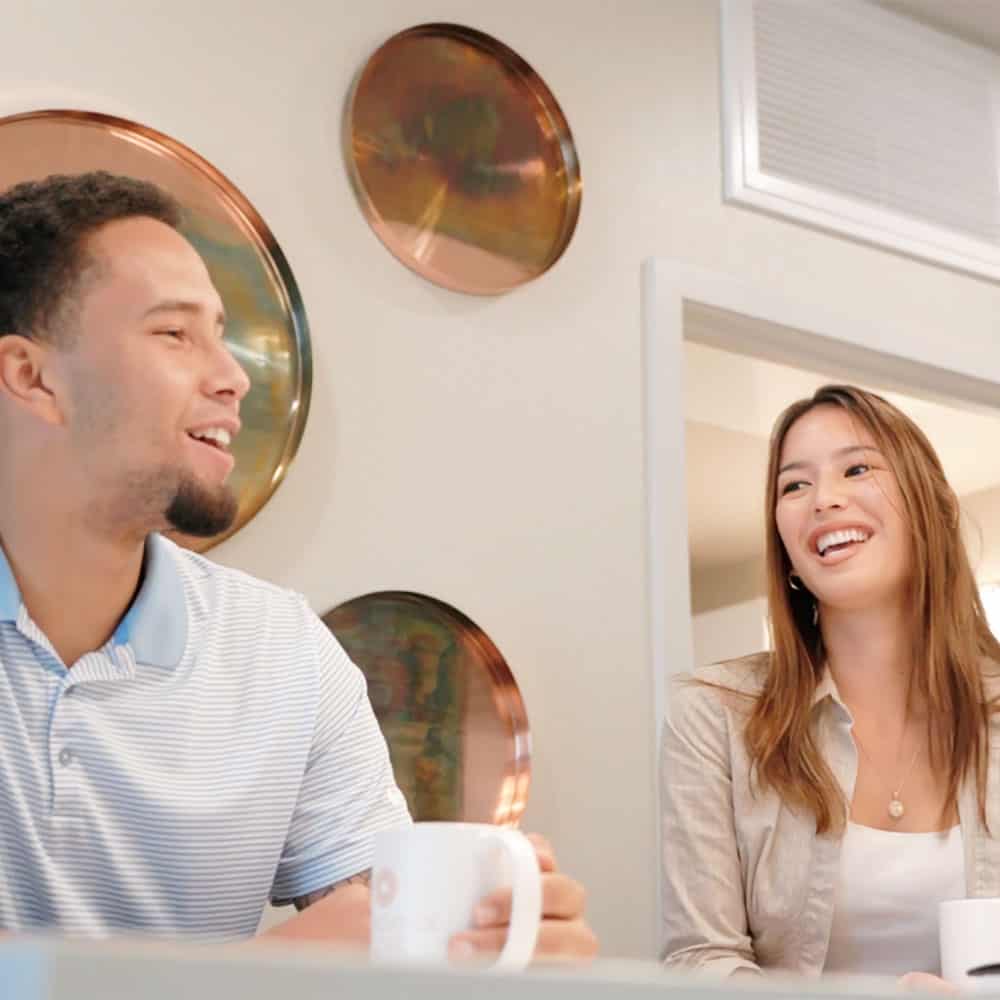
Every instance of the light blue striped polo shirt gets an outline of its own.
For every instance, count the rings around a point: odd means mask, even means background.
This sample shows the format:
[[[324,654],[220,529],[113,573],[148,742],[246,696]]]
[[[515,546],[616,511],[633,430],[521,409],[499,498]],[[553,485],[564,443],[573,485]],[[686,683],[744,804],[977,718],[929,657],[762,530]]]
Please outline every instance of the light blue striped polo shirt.
[[[135,600],[111,639],[67,670],[24,608],[7,560],[0,556],[0,928],[13,931],[55,927],[67,933],[98,936],[121,932],[227,939],[253,935],[267,900],[286,901],[370,868],[374,831],[410,822],[405,802],[394,781],[385,744],[368,702],[364,677],[301,597],[183,550],[156,534],[147,541],[144,578]]]

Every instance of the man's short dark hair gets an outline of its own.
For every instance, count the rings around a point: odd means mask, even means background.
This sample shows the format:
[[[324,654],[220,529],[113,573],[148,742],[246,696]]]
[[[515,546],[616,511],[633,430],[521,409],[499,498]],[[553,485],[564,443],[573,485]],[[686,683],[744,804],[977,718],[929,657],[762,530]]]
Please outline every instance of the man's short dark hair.
[[[51,175],[41,180],[21,183],[0,193],[0,335],[17,334],[28,337],[54,339],[57,320],[90,263],[85,250],[86,238],[101,226],[114,221],[137,216],[150,217],[177,229],[183,213],[175,199],[152,183],[101,171],[74,175]]]

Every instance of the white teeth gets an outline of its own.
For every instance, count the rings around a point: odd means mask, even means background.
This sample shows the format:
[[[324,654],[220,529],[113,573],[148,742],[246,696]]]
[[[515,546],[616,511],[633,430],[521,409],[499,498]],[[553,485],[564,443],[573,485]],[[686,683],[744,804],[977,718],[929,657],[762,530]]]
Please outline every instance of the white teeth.
[[[818,553],[822,556],[829,547],[850,542],[866,542],[870,536],[861,530],[853,528],[830,532],[819,537],[816,544]]]
[[[191,432],[191,436],[203,440],[210,441],[221,447],[228,447],[231,441],[231,436],[229,432],[223,428],[207,428],[207,429],[195,432]]]

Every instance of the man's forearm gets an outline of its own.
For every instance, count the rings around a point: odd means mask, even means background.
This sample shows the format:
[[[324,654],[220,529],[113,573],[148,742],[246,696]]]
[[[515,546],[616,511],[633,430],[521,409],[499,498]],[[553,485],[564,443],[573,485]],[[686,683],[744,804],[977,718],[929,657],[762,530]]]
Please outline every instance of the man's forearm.
[[[370,886],[371,870],[368,869],[355,875],[294,899],[293,902],[297,910],[301,912],[333,893],[349,885],[359,885]]]
[[[274,939],[324,941],[350,949],[368,949],[370,933],[370,895],[368,886],[371,873],[367,871],[292,900],[299,913],[259,935],[260,939]]]

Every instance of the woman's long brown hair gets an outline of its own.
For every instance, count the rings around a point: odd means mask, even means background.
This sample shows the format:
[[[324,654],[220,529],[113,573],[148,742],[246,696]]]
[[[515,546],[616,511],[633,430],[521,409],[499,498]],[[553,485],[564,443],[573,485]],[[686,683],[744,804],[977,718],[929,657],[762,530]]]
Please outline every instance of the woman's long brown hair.
[[[909,600],[913,666],[911,692],[928,706],[927,736],[932,770],[947,777],[943,817],[956,810],[960,786],[967,773],[975,776],[981,822],[986,823],[985,800],[988,759],[988,722],[993,706],[986,703],[982,673],[984,657],[1000,663],[1000,647],[989,628],[961,534],[959,505],[931,443],[913,421],[881,397],[849,385],[828,385],[788,407],[777,420],[770,441],[766,493],[766,564],[773,653],[764,686],[750,713],[744,736],[759,787],[773,789],[791,807],[804,809],[814,815],[818,833],[842,833],[848,809],[843,792],[820,753],[810,727],[814,692],[824,670],[825,652],[819,627],[813,623],[814,599],[802,583],[800,591],[790,588],[791,563],[778,533],[775,515],[779,464],[786,433],[803,415],[820,406],[838,406],[871,434],[898,481],[909,537],[911,568]]]

